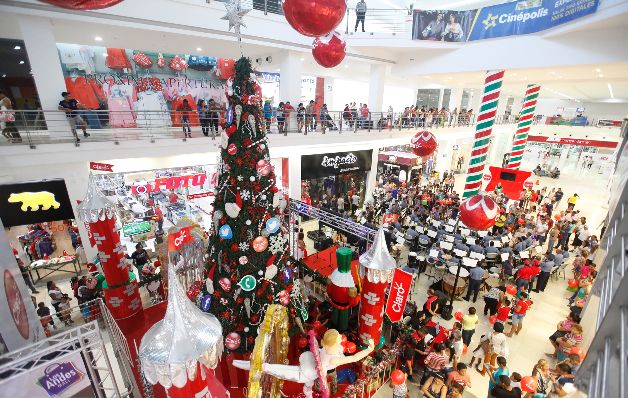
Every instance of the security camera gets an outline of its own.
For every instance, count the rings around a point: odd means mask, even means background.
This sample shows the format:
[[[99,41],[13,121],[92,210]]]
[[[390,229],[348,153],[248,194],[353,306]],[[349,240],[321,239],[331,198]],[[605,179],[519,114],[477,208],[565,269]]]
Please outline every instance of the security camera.
[[[267,62],[272,63],[272,56],[267,56],[266,59]]]

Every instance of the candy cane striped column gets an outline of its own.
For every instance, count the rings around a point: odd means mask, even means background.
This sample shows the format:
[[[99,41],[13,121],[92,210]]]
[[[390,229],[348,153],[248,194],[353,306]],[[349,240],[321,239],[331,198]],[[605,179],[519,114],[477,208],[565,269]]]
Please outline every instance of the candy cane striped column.
[[[504,70],[498,71],[488,71],[486,77],[484,85],[483,95],[476,123],[476,130],[472,152],[470,157],[468,170],[463,195],[463,199],[479,193],[482,183],[483,172],[487,156],[490,138],[495,119],[499,97],[503,80]]]
[[[534,114],[540,89],[540,85],[536,84],[529,84],[527,88],[522,109],[520,113],[517,129],[510,154],[508,168],[513,169],[519,169],[521,165],[521,161],[523,156],[528,137],[528,133],[534,118]]]

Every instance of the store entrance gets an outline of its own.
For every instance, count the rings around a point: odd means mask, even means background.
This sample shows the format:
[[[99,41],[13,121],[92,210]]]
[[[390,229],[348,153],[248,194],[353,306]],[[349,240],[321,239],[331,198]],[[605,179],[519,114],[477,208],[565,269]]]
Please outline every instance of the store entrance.
[[[364,198],[366,183],[366,173],[362,172],[349,173],[312,179],[307,184],[307,191],[310,197],[312,204],[316,205],[321,202],[326,202],[333,208],[337,208],[337,203],[332,205],[331,201],[341,196],[344,198],[345,204],[349,204],[352,197],[356,194],[360,197],[360,204]]]

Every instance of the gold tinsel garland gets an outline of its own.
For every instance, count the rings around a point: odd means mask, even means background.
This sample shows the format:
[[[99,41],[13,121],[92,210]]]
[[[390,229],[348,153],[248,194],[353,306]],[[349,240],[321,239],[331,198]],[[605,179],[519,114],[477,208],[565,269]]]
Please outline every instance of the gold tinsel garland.
[[[259,333],[255,340],[255,344],[251,358],[251,365],[249,373],[249,378],[247,398],[260,398],[264,391],[264,397],[272,398],[276,398],[280,396],[280,392],[284,381],[263,373],[262,368],[263,363],[287,364],[287,353],[290,341],[288,336],[289,320],[286,307],[277,304],[273,304],[268,306],[263,320],[260,326]]]

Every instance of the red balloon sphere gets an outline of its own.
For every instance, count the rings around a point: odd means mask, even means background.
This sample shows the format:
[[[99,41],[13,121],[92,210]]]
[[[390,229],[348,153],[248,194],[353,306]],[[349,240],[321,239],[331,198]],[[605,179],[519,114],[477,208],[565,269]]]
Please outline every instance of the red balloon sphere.
[[[537,391],[538,383],[536,379],[534,377],[530,376],[526,376],[521,379],[521,387],[522,391],[527,392],[534,393]]]
[[[284,0],[282,6],[287,22],[298,32],[306,36],[314,37],[328,35],[341,22],[346,12],[346,4],[345,0]]]
[[[331,68],[336,66],[342,62],[346,54],[345,48],[346,44],[340,37],[339,32],[333,32],[332,34],[315,39],[313,43],[312,54],[317,63],[326,68]]]
[[[357,351],[357,347],[355,343],[351,342],[347,342],[344,347],[345,347],[344,351],[347,353],[352,354],[356,352]]]
[[[454,315],[456,320],[461,321],[463,320],[463,313],[461,311],[457,311]]]
[[[399,369],[395,369],[391,374],[391,379],[393,383],[394,384],[398,385],[403,384],[406,380],[406,376],[404,372]]]
[[[122,2],[124,0],[39,0],[42,2],[53,5],[59,7],[68,9],[83,10],[91,10],[107,8],[115,5]]]
[[[477,230],[485,230],[494,225],[498,211],[498,207],[492,198],[486,195],[480,194],[469,197],[460,206],[460,220],[469,228]]]
[[[516,286],[512,285],[508,285],[507,287],[506,285],[506,292],[510,295],[515,295],[517,293],[517,289]]]
[[[497,316],[495,315],[493,315],[488,318],[490,324],[495,324],[497,320]]]
[[[568,281],[568,286],[571,288],[577,288],[579,286],[579,282],[575,279],[572,279]]]
[[[413,153],[419,156],[425,157],[431,155],[435,151],[437,146],[437,142],[433,134],[427,131],[422,131],[417,133],[412,137],[410,146]]]
[[[586,355],[584,350],[580,347],[577,346],[573,347],[572,347],[569,352],[570,355],[575,354],[579,356],[581,360],[584,359],[585,355]]]

